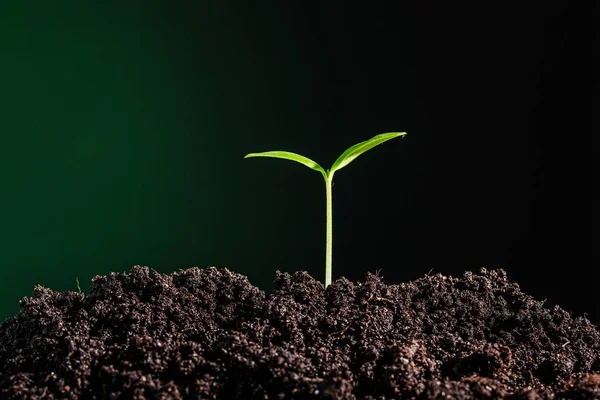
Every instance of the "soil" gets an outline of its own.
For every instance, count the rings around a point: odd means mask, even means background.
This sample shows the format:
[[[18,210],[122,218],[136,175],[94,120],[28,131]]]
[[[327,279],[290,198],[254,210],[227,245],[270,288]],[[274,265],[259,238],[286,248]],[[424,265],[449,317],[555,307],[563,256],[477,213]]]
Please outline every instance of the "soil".
[[[276,274],[275,288],[267,294],[249,283],[246,277],[226,270],[192,268],[167,275],[137,266],[127,272],[94,277],[90,293],[58,292],[36,285],[33,296],[22,299],[20,312],[0,325],[0,399],[456,399],[600,399],[600,331],[584,317],[573,318],[558,306],[550,308],[521,291],[518,285],[509,281],[502,270],[469,272],[458,278],[431,274],[409,283],[388,286],[379,275],[368,274],[361,284],[341,278],[327,288],[304,272]]]

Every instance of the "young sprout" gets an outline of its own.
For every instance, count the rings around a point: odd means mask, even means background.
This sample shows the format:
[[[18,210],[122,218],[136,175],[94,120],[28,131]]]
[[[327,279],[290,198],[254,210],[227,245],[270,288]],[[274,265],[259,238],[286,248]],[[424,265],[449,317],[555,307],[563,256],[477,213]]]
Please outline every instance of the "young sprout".
[[[347,149],[333,164],[331,169],[325,170],[317,163],[308,158],[295,153],[284,151],[271,151],[247,154],[244,158],[257,157],[268,157],[285,159],[295,161],[321,173],[325,181],[326,189],[326,260],[325,283],[326,287],[331,284],[332,278],[332,185],[334,173],[346,166],[359,156],[372,148],[389,140],[398,137],[405,136],[407,132],[392,132],[377,135],[367,141],[361,142]]]

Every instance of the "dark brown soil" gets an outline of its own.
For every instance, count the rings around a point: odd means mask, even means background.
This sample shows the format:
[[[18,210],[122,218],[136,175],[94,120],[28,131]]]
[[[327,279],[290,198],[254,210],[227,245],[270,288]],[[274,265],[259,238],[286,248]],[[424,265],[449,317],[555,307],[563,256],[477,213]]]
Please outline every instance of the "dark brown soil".
[[[399,285],[386,285],[380,277],[369,274],[364,282],[355,284],[342,278],[325,290],[322,284],[305,273],[277,273],[275,289],[267,294],[250,284],[246,277],[224,270],[194,268],[167,275],[149,271],[147,267],[134,267],[130,272],[95,278],[89,296],[77,292],[59,293],[37,285],[33,297],[23,298],[20,313],[0,325],[0,399],[467,399],[600,399],[600,332],[584,317],[573,318],[559,307],[549,308],[520,291],[519,286],[508,281],[503,270],[466,273],[460,279],[437,274]]]

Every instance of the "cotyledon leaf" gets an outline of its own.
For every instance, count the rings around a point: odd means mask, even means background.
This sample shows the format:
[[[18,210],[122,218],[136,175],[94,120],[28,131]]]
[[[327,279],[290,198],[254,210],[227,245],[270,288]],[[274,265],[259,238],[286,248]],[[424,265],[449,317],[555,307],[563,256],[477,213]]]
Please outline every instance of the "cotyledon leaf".
[[[406,135],[406,132],[391,132],[389,133],[379,134],[368,140],[357,144],[347,149],[335,162],[330,170],[325,171],[319,164],[308,158],[295,153],[283,151],[271,151],[247,154],[244,158],[255,157],[268,157],[285,159],[297,162],[321,173],[325,180],[326,186],[326,246],[325,287],[331,284],[332,276],[332,227],[333,223],[332,214],[332,183],[334,172],[346,166],[360,155],[374,147],[391,139]]]
[[[329,173],[332,174],[336,171],[346,166],[360,155],[376,146],[394,138],[406,135],[406,132],[391,132],[377,135],[366,141],[354,145],[347,149],[333,164]]]
[[[326,181],[328,175],[325,171],[319,164],[312,160],[306,157],[292,152],[282,151],[266,151],[268,152],[255,153],[251,153],[247,154],[244,158],[257,157],[267,157],[285,159],[297,162],[302,164],[312,169],[321,173]]]

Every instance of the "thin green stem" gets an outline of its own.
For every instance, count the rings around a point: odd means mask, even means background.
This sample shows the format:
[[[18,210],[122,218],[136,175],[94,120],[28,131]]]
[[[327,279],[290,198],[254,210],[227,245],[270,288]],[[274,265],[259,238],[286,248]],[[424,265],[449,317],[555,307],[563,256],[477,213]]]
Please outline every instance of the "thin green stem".
[[[333,173],[331,173],[326,180],[326,258],[325,281],[325,287],[330,286],[332,279],[332,246],[333,242],[332,237],[332,227],[333,223],[332,210],[332,189]]]

